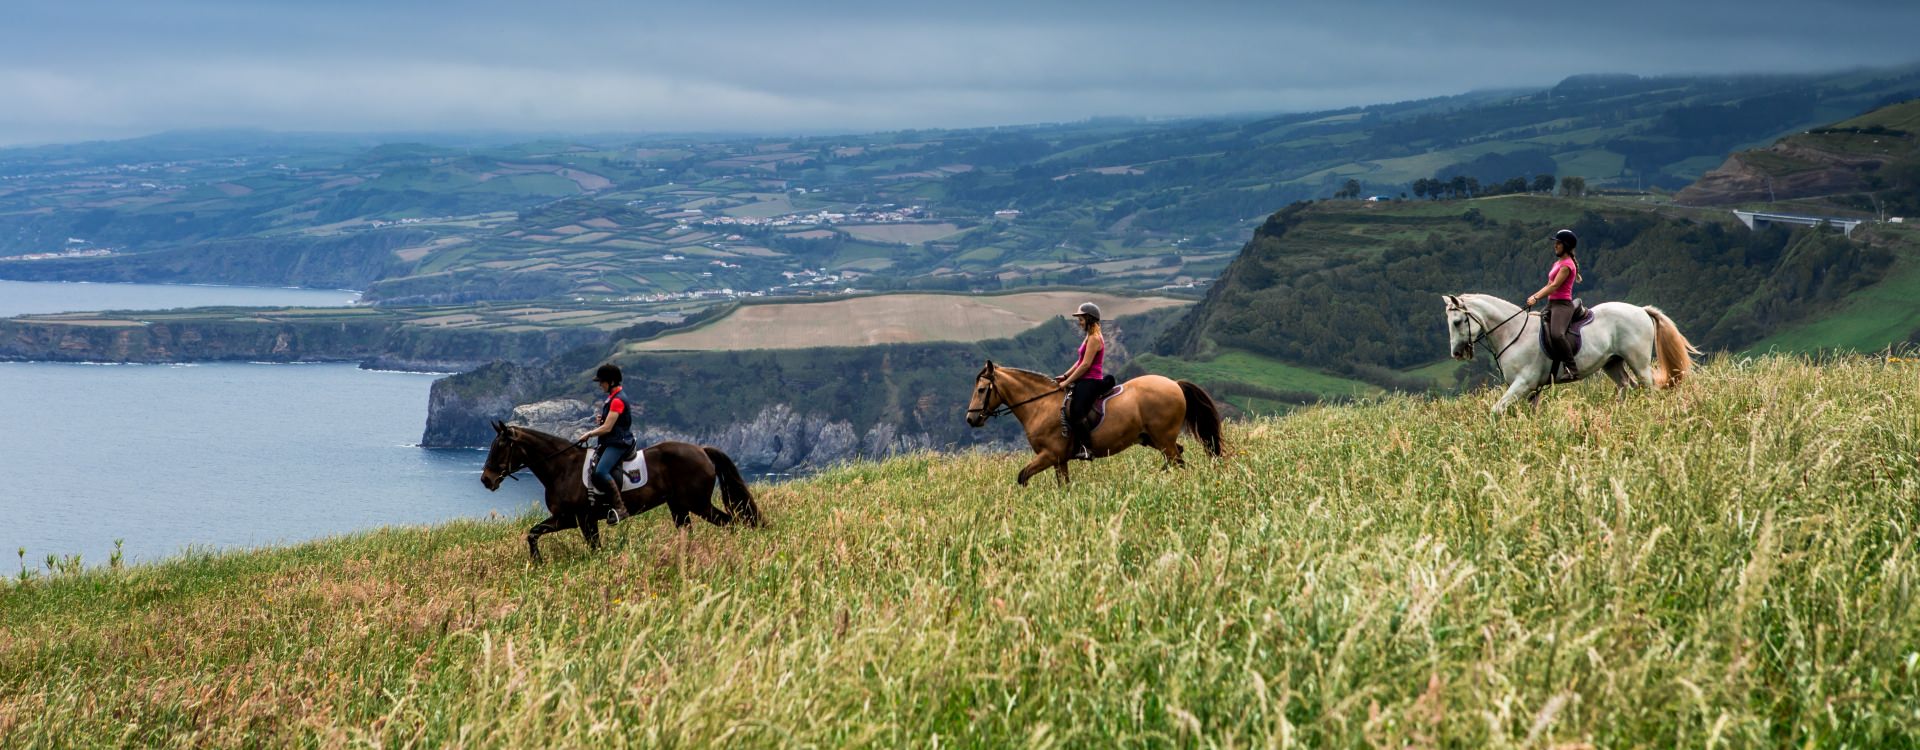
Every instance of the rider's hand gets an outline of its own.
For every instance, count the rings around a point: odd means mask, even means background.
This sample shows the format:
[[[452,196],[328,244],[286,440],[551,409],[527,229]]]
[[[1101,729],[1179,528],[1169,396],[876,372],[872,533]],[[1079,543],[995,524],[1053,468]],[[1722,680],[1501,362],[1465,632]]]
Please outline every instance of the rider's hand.
[[[1529,295],[1526,300],[1527,306],[1531,307],[1536,303],[1537,299],[1537,295]]]
[[[585,442],[591,435],[591,431],[579,433],[581,434],[572,442],[577,443]]]

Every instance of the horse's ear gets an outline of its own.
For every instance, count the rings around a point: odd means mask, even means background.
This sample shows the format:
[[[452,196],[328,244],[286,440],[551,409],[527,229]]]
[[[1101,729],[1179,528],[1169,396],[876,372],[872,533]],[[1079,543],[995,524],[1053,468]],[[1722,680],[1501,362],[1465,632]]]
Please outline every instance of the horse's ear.
[[[1461,307],[1461,304],[1457,296],[1453,295],[1441,295],[1449,308]]]
[[[500,420],[494,420],[492,424],[497,433],[504,433],[506,429],[506,425]]]

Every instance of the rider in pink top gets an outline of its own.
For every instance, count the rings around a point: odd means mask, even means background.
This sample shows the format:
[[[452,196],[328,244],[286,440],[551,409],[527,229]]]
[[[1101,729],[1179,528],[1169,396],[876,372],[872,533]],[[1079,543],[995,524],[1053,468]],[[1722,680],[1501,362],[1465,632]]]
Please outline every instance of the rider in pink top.
[[[1092,360],[1092,364],[1087,368],[1085,373],[1080,379],[1100,380],[1104,378],[1103,364],[1104,358],[1104,346],[1095,350]],[[1076,361],[1086,358],[1087,341],[1083,341],[1076,351]]]
[[[1056,377],[1056,382],[1071,390],[1065,404],[1066,412],[1063,416],[1063,426],[1070,442],[1069,455],[1075,458],[1091,460],[1092,456],[1088,448],[1091,435],[1084,420],[1097,399],[1113,387],[1113,379],[1105,374],[1103,368],[1105,346],[1100,324],[1100,312],[1097,306],[1090,302],[1081,305],[1075,315],[1086,335],[1077,352],[1075,365],[1066,373]]]
[[[1578,374],[1567,333],[1573,317],[1573,286],[1580,277],[1574,250],[1578,243],[1577,237],[1571,230],[1561,229],[1551,236],[1557,260],[1550,268],[1547,284],[1526,299],[1528,308],[1544,297],[1549,303],[1544,316],[1547,327],[1547,355],[1555,363],[1549,378],[1558,380],[1563,367],[1569,376]]]

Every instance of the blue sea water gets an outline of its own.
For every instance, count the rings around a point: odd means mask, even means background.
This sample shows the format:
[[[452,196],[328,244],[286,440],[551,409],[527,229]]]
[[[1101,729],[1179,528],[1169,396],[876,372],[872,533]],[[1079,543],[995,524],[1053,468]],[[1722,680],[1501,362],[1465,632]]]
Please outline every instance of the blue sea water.
[[[226,549],[292,542],[383,526],[519,513],[539,502],[538,482],[511,482],[491,494],[477,481],[483,453],[467,450],[432,450],[415,447],[424,425],[431,374],[376,372],[339,364],[92,365],[51,363],[0,363],[0,553],[10,557],[24,547],[28,567],[40,566],[47,555],[81,555],[84,563],[103,563],[121,539],[129,562],[153,561],[189,547]],[[127,288],[139,285],[0,283],[0,315],[92,309],[139,309],[137,303],[169,307],[219,304],[316,305],[323,299],[306,290],[238,290],[216,287]],[[335,292],[333,305],[351,303],[352,294]]]
[[[59,282],[25,282],[0,280],[0,317],[86,310],[152,310],[207,306],[295,306],[330,307],[350,305],[358,299],[358,293],[348,290],[317,290],[309,289],[184,285]]]

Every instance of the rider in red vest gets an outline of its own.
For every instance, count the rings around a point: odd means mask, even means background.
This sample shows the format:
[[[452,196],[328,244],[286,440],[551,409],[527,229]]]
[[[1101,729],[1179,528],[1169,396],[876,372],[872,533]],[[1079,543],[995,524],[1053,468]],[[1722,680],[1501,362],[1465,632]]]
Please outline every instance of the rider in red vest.
[[[609,524],[616,524],[625,517],[623,504],[616,502],[618,496],[613,474],[631,454],[636,444],[632,431],[633,405],[623,390],[621,369],[612,364],[603,364],[596,371],[594,381],[607,397],[601,408],[597,427],[582,433],[575,442],[583,442],[592,437],[599,437],[598,446],[588,459],[593,461],[592,488],[588,494],[590,513],[605,513]]]

